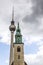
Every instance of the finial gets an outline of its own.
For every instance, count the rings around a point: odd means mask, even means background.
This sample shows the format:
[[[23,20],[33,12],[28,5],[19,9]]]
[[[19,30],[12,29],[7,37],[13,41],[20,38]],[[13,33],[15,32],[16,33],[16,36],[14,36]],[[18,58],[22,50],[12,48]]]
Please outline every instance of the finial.
[[[19,21],[18,23],[18,29],[19,27]]]
[[[12,16],[12,21],[14,21],[14,7],[13,5]]]

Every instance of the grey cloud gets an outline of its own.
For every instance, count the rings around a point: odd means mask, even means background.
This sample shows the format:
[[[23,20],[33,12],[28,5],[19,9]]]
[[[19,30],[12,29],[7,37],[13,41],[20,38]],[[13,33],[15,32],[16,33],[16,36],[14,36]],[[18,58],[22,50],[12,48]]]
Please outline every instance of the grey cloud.
[[[37,59],[38,61],[30,65],[43,65],[43,56],[38,56]]]
[[[43,15],[43,0],[32,0],[34,5],[35,2],[34,8],[33,6],[34,14],[36,14],[38,16],[39,15]]]
[[[29,25],[25,28],[30,28],[29,32],[31,29],[31,33],[38,34],[39,23],[40,25],[39,21],[38,21],[36,16],[32,14],[32,15],[29,16],[28,14],[25,18],[24,16],[24,19],[22,21],[27,24]],[[25,26],[26,26],[26,25],[25,24]]]
[[[1,35],[0,37],[0,41],[2,39]]]
[[[13,3],[18,3],[16,4],[25,3],[29,3],[29,0],[12,0]]]
[[[26,15],[25,19],[24,17],[24,21],[30,22],[28,21],[32,22],[36,21],[37,22],[36,20],[38,19],[36,18],[42,15],[43,15],[43,0],[32,0],[32,1],[34,5],[33,8],[32,6],[33,12],[31,15]],[[34,3],[35,3],[36,4],[34,4]]]
[[[38,23],[36,16],[33,14],[31,15],[26,15],[23,20],[23,21],[27,23],[28,22],[34,24],[34,23]]]
[[[33,13],[30,15],[26,15],[23,19],[22,21],[27,24],[28,24],[28,28],[27,26],[28,29],[31,25],[32,28],[31,29],[33,33],[43,35],[43,26],[40,30],[40,26],[42,26],[41,22],[43,21],[39,21],[38,18],[42,19],[40,18],[43,17],[43,0],[32,0],[32,3],[35,5],[31,8],[33,9]]]

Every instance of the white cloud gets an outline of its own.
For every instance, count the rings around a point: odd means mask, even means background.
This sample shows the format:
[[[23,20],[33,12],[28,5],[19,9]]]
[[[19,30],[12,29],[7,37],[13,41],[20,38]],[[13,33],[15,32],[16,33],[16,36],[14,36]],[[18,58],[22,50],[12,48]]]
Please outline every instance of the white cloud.
[[[34,54],[30,53],[32,54],[28,54],[23,57],[25,57],[25,61],[29,64],[27,65],[43,65],[43,46],[42,42],[41,45],[39,41],[38,45],[39,43],[39,51],[38,49],[37,53]],[[43,42],[42,40],[41,43],[42,41]]]
[[[4,62],[8,65],[9,65],[9,60],[7,60]]]

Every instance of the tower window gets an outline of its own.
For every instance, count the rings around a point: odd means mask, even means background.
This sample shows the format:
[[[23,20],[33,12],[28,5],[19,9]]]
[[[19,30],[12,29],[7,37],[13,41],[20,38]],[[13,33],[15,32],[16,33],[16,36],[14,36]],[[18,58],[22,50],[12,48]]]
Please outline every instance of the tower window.
[[[18,59],[20,59],[20,55],[18,55]]]
[[[13,61],[11,65],[14,65],[14,63]]]
[[[17,48],[17,52],[20,52],[21,50],[19,46]]]

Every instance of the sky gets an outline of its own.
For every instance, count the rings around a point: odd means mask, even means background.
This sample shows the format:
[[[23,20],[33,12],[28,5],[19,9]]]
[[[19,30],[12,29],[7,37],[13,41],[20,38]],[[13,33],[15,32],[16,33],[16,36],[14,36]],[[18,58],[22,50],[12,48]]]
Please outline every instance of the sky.
[[[0,65],[9,65],[9,61],[10,51],[10,41],[11,35],[9,29],[10,24],[12,19],[12,9],[14,5],[14,17],[15,25],[17,26],[18,21],[19,22],[21,30],[22,35],[23,35],[24,49],[24,61],[26,61],[28,65],[43,65],[43,0],[0,0]]]

